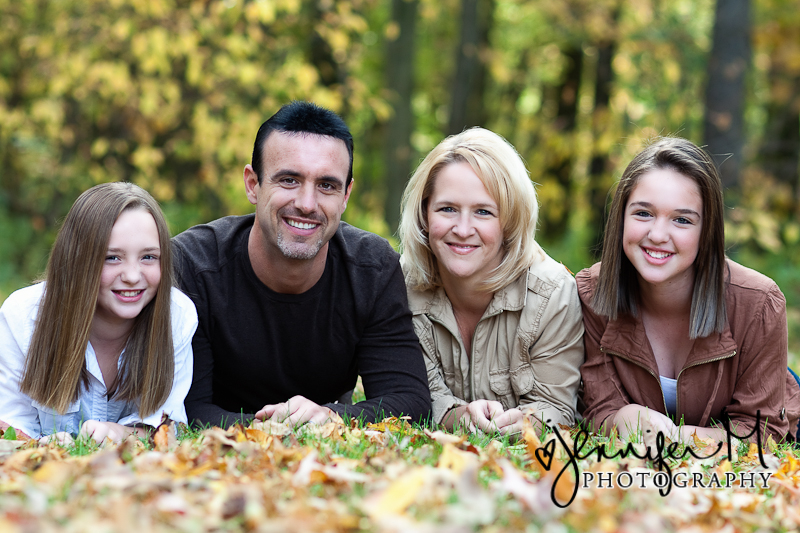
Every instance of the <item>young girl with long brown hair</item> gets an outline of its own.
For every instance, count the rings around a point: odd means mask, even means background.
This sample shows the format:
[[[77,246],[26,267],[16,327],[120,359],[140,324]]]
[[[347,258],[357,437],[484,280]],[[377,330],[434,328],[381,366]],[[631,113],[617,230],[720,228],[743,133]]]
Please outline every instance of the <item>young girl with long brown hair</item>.
[[[775,439],[794,438],[800,413],[800,389],[787,368],[788,343],[785,298],[776,284],[770,279],[725,257],[722,186],[711,156],[685,138],[661,138],[640,152],[626,168],[615,192],[607,224],[601,262],[579,273],[576,278],[584,313],[586,361],[581,370],[584,386],[585,418],[596,430],[616,427],[622,437],[643,430],[645,440],[661,431],[669,439],[692,443],[694,435],[726,441],[725,425],[738,435],[752,435],[758,419],[763,442],[769,434]]]
[[[106,183],[87,190],[73,204],[56,239],[47,266],[46,281],[18,290],[8,297],[0,309],[0,422],[36,439],[56,433],[62,440],[79,432],[102,443],[107,437],[118,442],[133,433],[143,436],[147,427],[157,427],[164,412],[174,421],[186,422],[183,401],[193,379],[191,341],[197,325],[196,311],[190,299],[173,287],[169,234],[164,217],[156,201],[146,191],[130,183]]]

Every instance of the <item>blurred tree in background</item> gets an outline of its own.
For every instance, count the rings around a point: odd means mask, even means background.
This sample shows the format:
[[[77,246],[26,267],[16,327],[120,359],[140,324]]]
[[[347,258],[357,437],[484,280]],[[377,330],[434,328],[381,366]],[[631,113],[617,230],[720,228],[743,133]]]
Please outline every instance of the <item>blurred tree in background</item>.
[[[800,74],[800,10],[793,0],[391,0],[0,0],[0,299],[40,274],[60,220],[80,192],[101,181],[130,180],[150,190],[165,208],[173,233],[223,215],[251,212],[241,185],[242,168],[249,162],[257,126],[291,99],[312,100],[343,115],[356,139],[356,184],[345,219],[390,238],[398,220],[400,193],[419,160],[446,135],[477,124],[504,135],[524,156],[541,198],[541,242],[574,271],[591,263],[598,253],[609,190],[634,153],[653,135],[676,134],[709,146],[723,164],[729,210],[727,233],[731,255],[777,279],[793,306],[800,306],[799,242]]]

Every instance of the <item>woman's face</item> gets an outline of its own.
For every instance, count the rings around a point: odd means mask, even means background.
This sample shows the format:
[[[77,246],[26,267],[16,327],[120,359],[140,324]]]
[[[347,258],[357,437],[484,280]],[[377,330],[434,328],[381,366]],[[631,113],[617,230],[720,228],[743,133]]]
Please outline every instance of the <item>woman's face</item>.
[[[703,206],[699,188],[695,181],[671,169],[654,169],[642,175],[629,198],[624,212],[623,246],[625,254],[637,271],[640,283],[677,289],[681,287],[692,288],[694,281],[694,262],[698,252],[703,222]]]
[[[437,260],[441,276],[445,283],[479,282],[488,278],[490,272],[500,264],[503,256],[503,231],[500,223],[498,206],[467,162],[451,163],[441,170],[435,180],[432,194],[428,200],[427,213],[430,247]]]
[[[159,233],[153,217],[148,211],[141,209],[127,209],[119,216],[112,229],[102,270],[95,317],[95,322],[100,320],[107,324],[119,325],[128,322],[133,326],[133,321],[156,294],[161,277]]]

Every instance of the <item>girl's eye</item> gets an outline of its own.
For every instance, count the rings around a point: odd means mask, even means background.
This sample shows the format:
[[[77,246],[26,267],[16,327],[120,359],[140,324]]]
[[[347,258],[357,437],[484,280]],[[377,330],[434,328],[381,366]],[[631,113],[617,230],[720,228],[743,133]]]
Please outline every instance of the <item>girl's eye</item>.
[[[156,255],[150,254],[148,254],[144,256],[143,255],[143,259],[149,261],[156,261],[160,258]]]
[[[679,224],[691,224],[691,221],[688,219],[684,217],[679,217],[674,220]]]
[[[106,255],[105,261],[109,262],[118,261],[119,259],[119,257],[114,255],[108,255],[107,257]]]
[[[649,217],[650,215],[651,214],[646,211],[637,211],[633,213],[634,216],[645,217]]]

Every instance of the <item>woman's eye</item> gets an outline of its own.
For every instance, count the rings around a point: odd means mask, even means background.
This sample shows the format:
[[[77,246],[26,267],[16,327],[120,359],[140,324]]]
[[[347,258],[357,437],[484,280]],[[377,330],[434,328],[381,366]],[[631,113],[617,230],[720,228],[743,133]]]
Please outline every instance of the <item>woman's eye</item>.
[[[483,216],[493,216],[493,213],[485,209],[479,209],[478,211],[477,209],[477,214]]]
[[[440,212],[451,213],[455,212],[455,209],[452,207],[443,207],[439,209]]]

